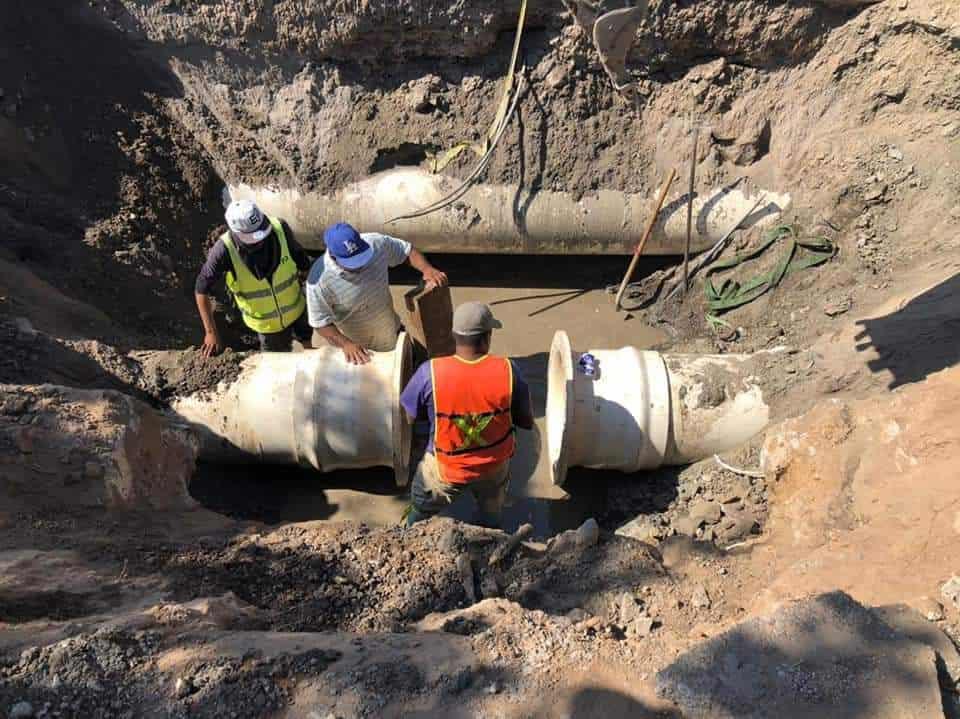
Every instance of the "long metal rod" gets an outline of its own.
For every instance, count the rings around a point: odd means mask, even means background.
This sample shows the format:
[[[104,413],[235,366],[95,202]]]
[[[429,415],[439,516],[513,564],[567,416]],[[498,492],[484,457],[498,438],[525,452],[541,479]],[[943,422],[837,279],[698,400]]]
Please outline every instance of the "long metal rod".
[[[691,158],[687,210],[686,239],[684,252],[683,275],[683,292],[685,297],[689,284],[689,276],[688,272],[690,251],[692,238],[693,205],[696,174],[699,132],[699,126],[695,124],[693,127],[693,145]]]
[[[622,297],[638,263],[640,257],[649,238],[652,234],[658,217],[664,203],[667,194],[676,176],[676,168],[672,168],[668,179],[663,187],[654,211],[650,219],[644,234],[634,253],[634,255],[620,286],[615,301],[615,310],[620,311]]]

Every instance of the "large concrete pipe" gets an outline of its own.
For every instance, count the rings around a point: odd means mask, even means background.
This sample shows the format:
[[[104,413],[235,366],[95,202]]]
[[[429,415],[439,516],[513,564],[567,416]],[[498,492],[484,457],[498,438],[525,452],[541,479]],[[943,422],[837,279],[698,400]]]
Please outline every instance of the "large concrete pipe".
[[[411,434],[410,426],[403,414],[398,398],[413,369],[410,341],[402,333],[393,352],[373,353],[371,363],[359,367],[348,363],[339,349],[327,347],[295,353],[258,353],[244,360],[238,377],[232,382],[179,399],[172,404],[172,409],[197,429],[201,438],[200,459],[223,462],[257,461],[299,465],[325,471],[382,466],[393,467],[398,485],[407,484]]]
[[[756,355],[668,355],[627,347],[615,350],[573,351],[565,331],[556,332],[549,357],[546,413],[548,450],[554,484],[563,485],[569,467],[575,466],[631,472],[667,465],[687,464],[736,447],[760,432],[769,422],[769,410],[755,375]],[[587,353],[595,359],[584,368],[579,360]]]
[[[388,170],[347,186],[330,195],[236,185],[228,188],[231,198],[255,200],[267,213],[286,218],[302,244],[309,249],[322,249],[322,230],[331,223],[348,220],[362,231],[385,232],[413,241],[420,249],[433,252],[563,254],[627,254],[633,251],[653,210],[653,200],[644,195],[602,190],[575,199],[572,193],[543,190],[530,193],[509,185],[477,185],[455,204],[423,217],[386,224],[391,218],[419,210],[441,199],[460,184],[458,179],[413,168]],[[737,188],[729,187],[707,191],[694,199],[693,251],[709,249],[749,211],[742,227],[770,224],[790,203],[790,196],[766,192],[762,203],[750,212],[758,201]],[[686,230],[686,196],[676,198],[662,210],[658,224],[646,248],[645,254],[682,254]]]

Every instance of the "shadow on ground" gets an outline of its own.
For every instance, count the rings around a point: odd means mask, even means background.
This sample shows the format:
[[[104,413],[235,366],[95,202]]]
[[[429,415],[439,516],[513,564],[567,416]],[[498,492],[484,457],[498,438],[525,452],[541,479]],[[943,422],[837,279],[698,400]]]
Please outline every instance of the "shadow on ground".
[[[956,364],[960,358],[960,273],[916,296],[896,311],[884,316],[858,321],[863,330],[856,337],[858,351],[874,350],[878,357],[866,363],[873,373],[890,372],[893,377],[889,385],[890,389],[923,380],[931,374]]]

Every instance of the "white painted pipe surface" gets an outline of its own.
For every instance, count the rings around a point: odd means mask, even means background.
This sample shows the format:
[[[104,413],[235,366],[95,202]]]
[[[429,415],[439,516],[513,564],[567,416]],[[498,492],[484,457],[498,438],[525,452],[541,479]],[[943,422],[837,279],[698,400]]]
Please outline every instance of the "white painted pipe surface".
[[[654,208],[654,197],[608,190],[591,191],[576,199],[572,193],[541,190],[533,193],[508,185],[477,185],[452,206],[422,217],[386,224],[390,219],[422,209],[444,197],[461,183],[455,178],[409,167],[383,171],[328,195],[241,185],[228,187],[231,198],[254,200],[266,213],[286,219],[306,249],[322,250],[322,232],[330,223],[348,221],[362,232],[382,232],[413,241],[419,249],[432,252],[562,254],[627,254],[632,253]],[[694,199],[694,229],[691,248],[695,253],[710,248],[756,203],[756,197],[748,197],[741,189],[727,187],[706,191]],[[644,254],[660,255],[682,254],[685,240],[686,196],[672,198],[662,211]],[[790,205],[790,196],[764,192],[765,201],[741,224],[745,228],[770,224]]]
[[[613,350],[593,349],[586,351],[596,359],[594,376],[587,375],[580,367],[581,352],[573,351],[565,331],[556,332],[549,357],[547,396],[547,439],[552,479],[556,485],[564,484],[568,468],[575,466],[631,472],[667,465],[687,464],[739,446],[761,431],[769,423],[770,412],[754,373],[754,357],[747,355],[664,355],[631,347]]]
[[[411,373],[412,351],[406,334],[401,334],[393,352],[372,353],[371,363],[361,366],[349,365],[339,348],[326,347],[294,353],[258,353],[242,361],[240,376],[232,382],[182,398],[172,403],[172,409],[198,429],[201,439],[200,459],[225,462],[256,461],[283,464],[295,464],[324,471],[385,466],[394,468],[399,486],[407,483],[411,428],[400,407],[399,396]]]

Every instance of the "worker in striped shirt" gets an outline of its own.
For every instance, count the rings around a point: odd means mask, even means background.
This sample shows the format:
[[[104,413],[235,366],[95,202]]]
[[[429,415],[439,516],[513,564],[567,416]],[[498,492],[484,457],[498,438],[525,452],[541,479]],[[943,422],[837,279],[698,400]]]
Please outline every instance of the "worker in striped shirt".
[[[421,273],[426,284],[439,286],[447,285],[447,275],[433,267],[425,256],[405,241],[378,233],[360,233],[348,223],[337,223],[324,232],[325,253],[312,266],[307,278],[306,293],[309,322],[315,333],[343,351],[346,358],[351,364],[364,364],[370,361],[369,351],[389,351],[394,349],[401,324],[389,290],[388,269],[407,262]]]

